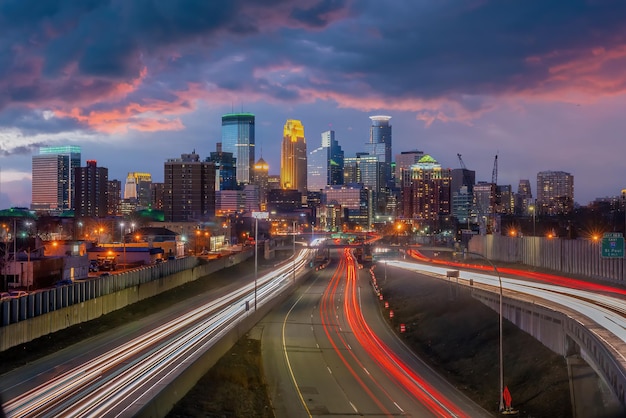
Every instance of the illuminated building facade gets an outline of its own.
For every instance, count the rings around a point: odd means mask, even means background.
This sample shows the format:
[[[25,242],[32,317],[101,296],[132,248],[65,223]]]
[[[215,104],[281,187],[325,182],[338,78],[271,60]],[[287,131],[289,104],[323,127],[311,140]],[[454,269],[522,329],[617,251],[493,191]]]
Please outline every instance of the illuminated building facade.
[[[554,215],[570,213],[573,209],[574,205],[574,177],[569,173],[561,171],[544,171],[537,174],[537,205],[538,213],[546,215]]]
[[[347,222],[352,229],[357,224],[367,229],[371,223],[373,218],[373,214],[371,210],[371,191],[361,184],[350,184],[346,185],[327,186],[322,192],[322,212],[328,212],[328,208],[341,208],[341,215],[342,223]]]
[[[74,169],[81,166],[81,148],[77,146],[48,146],[39,148],[39,154],[32,157],[32,200],[31,209],[38,211],[46,211],[59,212],[72,209],[75,191]]]
[[[258,187],[259,197],[259,202],[262,211],[266,210],[267,204],[267,200],[268,192],[270,188],[269,179],[269,166],[267,162],[261,157],[254,165],[254,169],[253,184]]]
[[[124,199],[131,202],[137,208],[146,208],[150,207],[152,199],[151,196],[151,190],[152,178],[150,173],[136,172],[129,172],[126,179],[124,190]]]
[[[451,211],[451,170],[442,168],[440,164],[429,155],[425,155],[415,164],[411,168],[411,180],[409,184],[403,184],[403,216],[407,218],[427,220],[435,221],[444,216],[450,215]]]
[[[299,191],[302,195],[306,196],[307,188],[307,159],[306,142],[304,132],[304,128],[301,121],[289,119],[284,126],[281,159],[281,188],[287,190],[291,189]]]
[[[224,152],[231,153],[236,160],[236,182],[242,184],[249,184],[252,178],[255,159],[255,115],[248,113],[235,113],[222,115],[222,148]]]

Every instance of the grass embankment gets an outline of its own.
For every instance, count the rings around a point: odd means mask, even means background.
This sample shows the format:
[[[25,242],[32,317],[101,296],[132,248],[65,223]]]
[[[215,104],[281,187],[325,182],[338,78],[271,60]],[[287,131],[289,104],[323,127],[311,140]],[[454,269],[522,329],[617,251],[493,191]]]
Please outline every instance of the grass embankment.
[[[220,418],[235,417],[258,418],[273,418],[274,415],[263,378],[261,350],[261,341],[244,337],[237,342],[230,351],[223,356],[183,399],[177,403],[167,417],[172,418],[195,417],[199,416]]]
[[[394,329],[399,330],[400,324],[406,324],[407,330],[401,337],[419,356],[428,362],[451,382],[488,411],[497,414],[499,403],[499,319],[497,313],[470,296],[469,292],[457,292],[455,287],[440,280],[428,278],[415,279],[398,275],[382,284],[384,297],[394,312],[394,319],[388,319]],[[564,358],[554,353],[532,337],[505,320],[503,329],[504,381],[513,398],[512,406],[520,412],[520,416],[557,418],[572,416],[567,368]],[[388,312],[381,303],[384,314],[388,318]]]

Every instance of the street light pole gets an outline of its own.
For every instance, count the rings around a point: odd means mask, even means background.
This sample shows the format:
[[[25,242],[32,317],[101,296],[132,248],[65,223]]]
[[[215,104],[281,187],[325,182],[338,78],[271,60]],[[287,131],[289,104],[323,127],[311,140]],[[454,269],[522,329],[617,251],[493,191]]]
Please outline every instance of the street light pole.
[[[295,285],[296,277],[296,264],[295,253],[295,249],[296,231],[295,233],[296,227],[296,222],[298,222],[294,220],[293,223],[292,234],[293,232],[293,265],[294,279],[294,283]]]
[[[504,411],[504,401],[503,397],[504,391],[503,366],[503,290],[501,276],[496,266],[490,259],[479,253],[469,252],[468,250],[467,254],[476,255],[487,261],[494,270],[498,278],[499,286],[499,387],[499,412]]]
[[[254,287],[254,306],[255,312],[257,309],[257,288],[258,266],[258,217],[255,217],[255,250],[254,248],[255,256],[255,264]]]
[[[124,222],[122,222],[121,224],[120,222],[121,230],[121,237],[120,237],[123,244],[123,256],[124,270],[126,267],[126,252],[124,236]]]

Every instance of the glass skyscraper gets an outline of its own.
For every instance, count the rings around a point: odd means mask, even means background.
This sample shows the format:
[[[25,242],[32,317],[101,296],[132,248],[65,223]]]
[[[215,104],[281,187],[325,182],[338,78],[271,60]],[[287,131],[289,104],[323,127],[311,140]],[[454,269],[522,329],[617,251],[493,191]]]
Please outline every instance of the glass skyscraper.
[[[344,152],[341,147],[335,139],[335,132],[331,130],[321,133],[321,146],[310,152],[307,161],[308,169],[307,186],[309,191],[318,191],[323,189],[328,185],[343,185]]]
[[[81,166],[81,146],[46,146],[40,148],[39,154],[32,157],[32,198],[31,209],[38,211],[58,211],[71,210],[74,205],[75,186],[74,169]]]
[[[247,184],[251,183],[253,175],[253,169],[255,161],[255,115],[248,113],[235,113],[222,115],[222,151],[232,153],[236,160],[237,164],[236,175],[237,183],[243,184]]]
[[[390,189],[394,187],[391,169],[392,157],[392,132],[390,122],[391,116],[385,116],[379,115],[377,116],[370,116],[371,121],[370,134],[370,154],[378,156],[378,160],[383,166],[383,174],[384,180],[382,186]]]

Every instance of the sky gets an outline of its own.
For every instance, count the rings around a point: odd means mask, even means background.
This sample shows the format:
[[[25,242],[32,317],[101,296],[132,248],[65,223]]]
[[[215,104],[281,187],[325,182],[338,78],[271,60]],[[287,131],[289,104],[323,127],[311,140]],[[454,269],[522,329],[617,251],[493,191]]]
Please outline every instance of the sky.
[[[201,0],[3,0],[0,4],[0,208],[31,205],[31,161],[41,145],[81,145],[83,165],[90,158],[109,169],[109,179],[124,180],[128,172],[150,172],[154,181],[163,181],[163,162],[195,150],[203,159],[215,150],[221,136],[221,115],[241,111],[256,114],[256,158],[262,157],[270,164],[270,174],[279,174],[282,128],[288,118],[302,120],[309,151],[320,146],[322,132],[332,128],[347,157],[366,150],[371,114],[392,116],[392,154],[413,150],[427,152],[445,167],[460,168],[459,153],[468,168],[476,171],[476,180],[491,181],[494,158],[498,154],[498,184],[518,185],[520,179],[530,179],[534,196],[538,171],[565,171],[574,175],[574,200],[583,206],[598,197],[617,196],[626,186],[626,70],[626,2],[619,0],[286,0],[231,0],[224,2]]]

